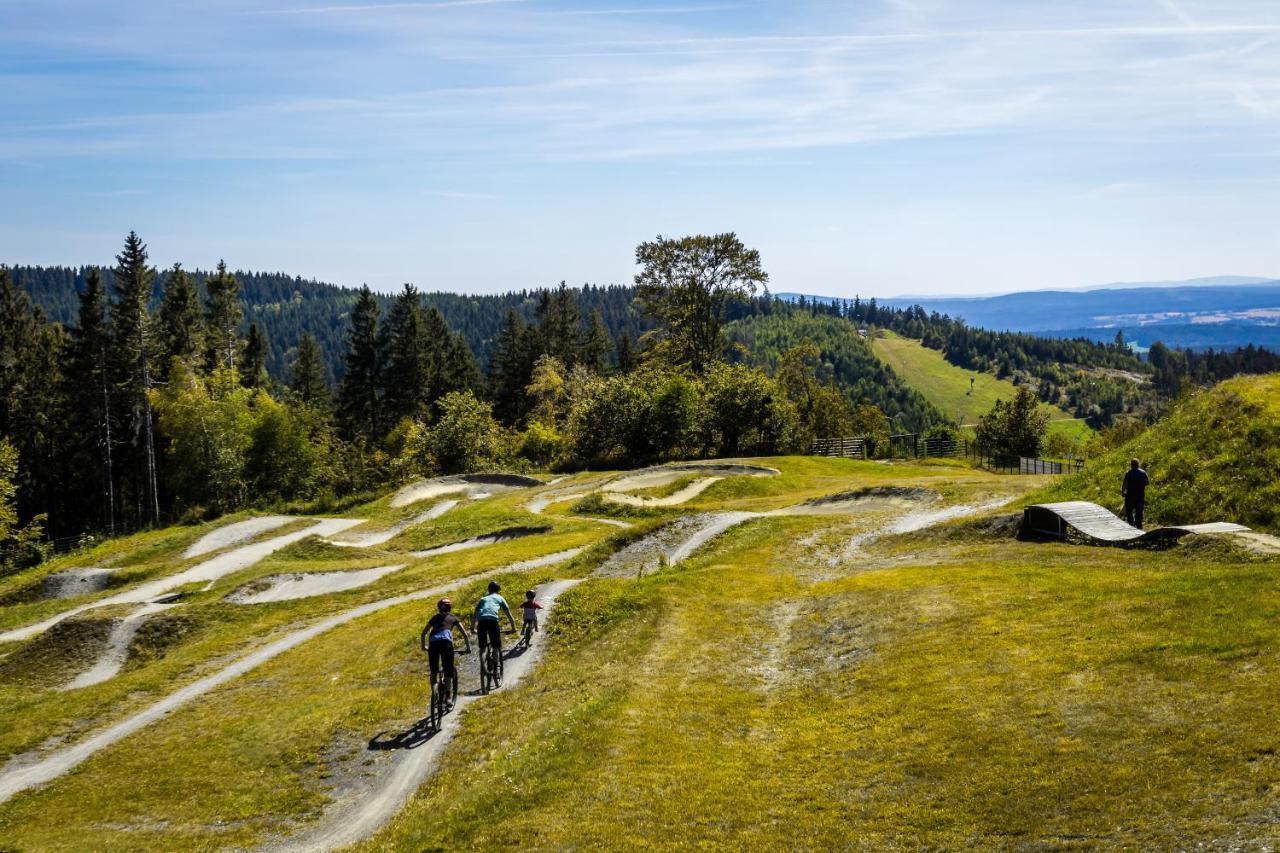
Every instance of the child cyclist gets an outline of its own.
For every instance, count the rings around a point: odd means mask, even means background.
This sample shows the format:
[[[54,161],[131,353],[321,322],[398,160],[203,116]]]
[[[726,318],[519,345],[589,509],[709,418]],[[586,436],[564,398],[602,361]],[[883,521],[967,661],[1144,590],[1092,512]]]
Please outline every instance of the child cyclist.
[[[523,619],[522,630],[522,637],[526,643],[531,641],[533,633],[539,631],[538,611],[544,608],[536,601],[536,592],[529,589],[526,593],[526,600],[520,604]]]
[[[430,671],[431,685],[435,684],[436,678],[441,668],[450,679],[451,688],[447,703],[447,708],[452,709],[458,693],[458,676],[454,661],[454,630],[461,632],[465,645],[464,654],[471,652],[469,636],[460,619],[452,613],[452,601],[443,597],[437,604],[437,612],[431,616],[423,630],[420,639],[422,648],[428,652]]]

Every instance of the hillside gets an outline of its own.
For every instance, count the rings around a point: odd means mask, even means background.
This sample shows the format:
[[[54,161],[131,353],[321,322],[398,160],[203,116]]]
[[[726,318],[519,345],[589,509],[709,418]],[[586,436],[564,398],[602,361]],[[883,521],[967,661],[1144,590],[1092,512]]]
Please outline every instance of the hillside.
[[[882,331],[872,345],[875,354],[908,384],[948,417],[964,425],[974,425],[979,417],[989,411],[997,400],[1011,400],[1017,389],[1013,383],[986,373],[965,370],[946,361],[941,353],[923,346],[919,341]],[[1082,439],[1091,432],[1082,420],[1073,419],[1069,413],[1055,406],[1041,404],[1041,409],[1049,414],[1051,421],[1050,430],[1064,432],[1076,439]]]
[[[923,431],[932,423],[945,421],[954,415],[939,408],[907,378],[878,361],[869,343],[858,335],[856,326],[843,318],[797,311],[789,315],[774,314],[745,318],[730,325],[727,331],[731,343],[745,350],[749,360],[771,371],[775,370],[783,351],[802,344],[814,344],[821,349],[823,379],[833,381],[843,390],[852,404],[862,399],[871,401],[892,418],[897,414],[900,427],[913,431]]]
[[[1273,793],[1280,781],[1273,720],[1280,572],[1225,551],[1185,548],[1153,552],[1018,542],[990,508],[1039,484],[1037,479],[940,466],[784,457],[614,475],[589,472],[547,486],[513,478],[424,482],[329,520],[239,517],[139,534],[0,580],[0,838],[12,849],[336,849],[410,850],[518,845],[539,850],[634,846],[939,848],[1059,845],[1065,837],[1085,847],[1265,846],[1276,841]],[[492,577],[512,600],[535,586],[545,605],[542,634],[507,655],[507,681],[497,693],[478,696],[475,654],[459,657],[463,697],[438,734],[427,723],[426,663],[418,633],[436,598],[447,594],[465,614]],[[575,514],[583,493],[603,512],[622,494],[650,507],[627,528]],[[974,512],[988,517],[966,524],[933,526]],[[67,571],[99,566],[77,587]],[[179,597],[149,605],[165,589]]]
[[[1174,524],[1226,519],[1268,531],[1280,531],[1280,373],[1266,376],[1236,378],[1180,400],[1168,416],[1122,447],[1090,463],[1083,473],[1067,479],[1036,496],[1036,500],[1085,499],[1119,511],[1123,505],[1119,492],[1120,479],[1131,457],[1140,458],[1152,481],[1147,493],[1146,519],[1149,524]]]

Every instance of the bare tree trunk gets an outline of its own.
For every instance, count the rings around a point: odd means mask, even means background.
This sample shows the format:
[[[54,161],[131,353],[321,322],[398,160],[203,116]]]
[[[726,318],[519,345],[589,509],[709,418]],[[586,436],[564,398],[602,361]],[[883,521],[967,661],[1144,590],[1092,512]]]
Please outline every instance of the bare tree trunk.
[[[112,453],[112,445],[110,407],[106,371],[104,367],[100,373],[103,402],[104,456],[106,495],[106,522],[108,535],[115,535],[114,475]]]
[[[143,381],[143,423],[144,431],[146,472],[149,493],[148,508],[151,524],[155,527],[159,522],[158,489],[158,480],[156,470],[152,413],[149,398],[146,393],[151,387],[150,380],[149,365],[144,354],[142,367]]]

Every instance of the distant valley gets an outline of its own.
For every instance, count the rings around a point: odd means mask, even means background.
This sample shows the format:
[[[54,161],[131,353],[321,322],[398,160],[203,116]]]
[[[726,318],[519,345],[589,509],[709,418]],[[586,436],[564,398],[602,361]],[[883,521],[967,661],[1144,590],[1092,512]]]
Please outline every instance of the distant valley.
[[[1083,337],[1108,342],[1122,329],[1127,340],[1146,347],[1158,339],[1171,346],[1197,349],[1244,346],[1250,343],[1270,347],[1280,346],[1280,280],[1237,277],[1221,277],[1180,282],[1110,285],[1094,289],[1023,292],[981,297],[901,297],[878,299],[878,304],[900,308],[915,305],[964,320],[972,326],[997,330],[1030,332],[1059,337]],[[805,295],[806,299],[830,302],[830,297]],[[799,293],[781,293],[782,298],[798,299]]]

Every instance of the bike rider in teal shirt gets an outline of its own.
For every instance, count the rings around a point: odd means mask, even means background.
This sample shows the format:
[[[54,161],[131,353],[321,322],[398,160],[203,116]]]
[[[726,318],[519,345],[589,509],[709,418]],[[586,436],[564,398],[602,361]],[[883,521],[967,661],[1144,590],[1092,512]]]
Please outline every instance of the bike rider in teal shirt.
[[[477,635],[480,654],[482,658],[487,647],[491,642],[500,652],[501,646],[499,623],[499,614],[505,614],[513,633],[516,629],[514,618],[504,597],[500,595],[500,585],[495,581],[488,584],[489,593],[478,601],[471,620],[473,630]]]

